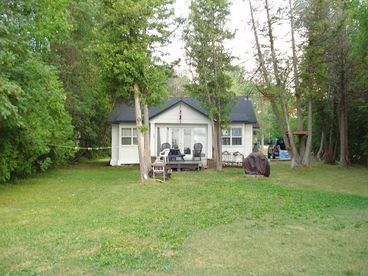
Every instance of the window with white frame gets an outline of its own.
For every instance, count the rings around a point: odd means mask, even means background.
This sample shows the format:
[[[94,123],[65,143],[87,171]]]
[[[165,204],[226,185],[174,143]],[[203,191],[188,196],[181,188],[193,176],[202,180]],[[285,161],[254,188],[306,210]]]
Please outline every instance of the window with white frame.
[[[232,146],[242,145],[242,128],[235,127],[233,128],[227,129],[223,129],[222,132],[222,144],[225,145],[234,145]]]
[[[121,128],[121,144],[124,145],[137,145],[137,129],[132,127],[130,128]]]

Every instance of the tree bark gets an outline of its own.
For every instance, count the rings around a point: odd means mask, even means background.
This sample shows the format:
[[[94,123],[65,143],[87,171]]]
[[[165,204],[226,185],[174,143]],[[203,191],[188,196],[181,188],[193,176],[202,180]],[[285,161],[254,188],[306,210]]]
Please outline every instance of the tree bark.
[[[261,46],[259,40],[256,26],[254,17],[254,13],[252,5],[251,0],[249,0],[249,5],[251,14],[251,18],[254,35],[256,44],[257,52],[258,57],[261,69],[263,74],[264,80],[268,87],[270,86],[270,80],[269,82],[268,72],[265,65],[265,61],[261,50]]]
[[[301,98],[301,92],[299,80],[298,61],[296,50],[295,36],[294,31],[294,20],[292,0],[289,0],[290,18],[291,35],[293,63],[294,80],[295,94],[296,102],[297,124],[297,130],[302,132],[303,128],[303,118]],[[305,152],[306,150],[306,140],[304,136],[299,136],[299,152],[300,156],[304,156],[304,154],[310,155],[310,152]]]
[[[151,163],[150,144],[150,135],[149,116],[149,109],[147,104],[144,104],[144,124],[145,128],[144,137],[144,153],[146,161],[147,171],[148,169],[148,172],[151,167]]]
[[[312,111],[313,113],[312,106],[312,99],[310,96],[308,99],[308,135],[307,139],[305,152],[302,161],[302,165],[305,166],[310,166],[311,157],[312,139],[312,131],[313,121]]]
[[[301,92],[299,82],[298,62],[297,60],[296,47],[294,29],[294,18],[293,13],[292,0],[289,0],[290,14],[291,37],[292,46],[293,60],[293,62],[294,82],[295,90],[296,103],[297,111],[297,130],[300,131],[302,130],[303,126],[302,122],[303,120],[301,100]]]
[[[288,115],[285,99],[284,99],[283,95],[280,95],[281,103],[282,107],[282,111],[287,128],[287,137],[289,140],[290,145],[291,149],[291,156],[292,160],[291,165],[292,168],[301,166],[301,163],[300,156],[297,150],[296,146],[294,142],[294,138],[292,132],[291,126]]]
[[[262,73],[263,77],[268,89],[271,89],[271,85],[268,72],[265,65],[265,60],[263,54],[261,50],[261,46],[259,40],[256,26],[255,22],[254,13],[252,5],[251,0],[249,0],[249,4],[251,15],[252,25],[255,39],[256,43],[257,53]],[[283,121],[281,117],[276,103],[274,99],[274,95],[265,95],[263,96],[269,97],[274,115],[285,144],[287,150],[289,151],[290,149],[290,144],[286,135],[286,133]],[[272,33],[271,31],[271,35],[272,37]]]
[[[221,132],[221,127],[219,123],[217,123],[216,126],[216,136],[217,150],[218,154],[217,155],[216,166],[216,170],[218,171],[222,171],[222,149]]]
[[[320,160],[322,159],[324,147],[325,133],[323,130],[321,133],[320,146],[316,156],[317,160],[321,161]]]
[[[346,18],[344,4],[342,0],[337,7],[337,15],[339,19],[341,24],[340,28],[341,34],[338,36],[341,40],[338,46],[339,48],[339,75],[339,113],[339,120],[340,142],[340,165],[343,167],[348,167],[350,163],[349,157],[348,138],[348,105],[347,101],[348,65],[348,57],[350,45],[349,44],[349,38],[348,38]]]
[[[271,101],[271,105],[272,105],[273,112],[275,116],[276,121],[279,127],[279,129],[284,140],[285,145],[286,149],[290,152],[291,148],[284,124],[278,109],[277,104],[273,101]]]
[[[216,124],[214,119],[212,119],[212,138],[213,156],[213,160],[217,170],[218,162],[219,158],[222,158],[219,155],[218,147],[217,136],[217,131]]]
[[[142,131],[142,115],[140,99],[139,90],[139,86],[137,81],[135,81],[134,84],[134,100],[135,106],[136,124],[137,130],[138,150],[140,166],[140,181],[143,182],[148,180],[148,175],[147,166],[144,154],[144,137]]]

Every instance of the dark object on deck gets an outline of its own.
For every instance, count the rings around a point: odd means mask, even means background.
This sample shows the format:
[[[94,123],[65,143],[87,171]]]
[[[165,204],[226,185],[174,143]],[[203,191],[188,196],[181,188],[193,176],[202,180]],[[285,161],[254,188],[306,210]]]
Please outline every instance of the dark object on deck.
[[[184,158],[185,154],[182,154],[180,151],[180,149],[170,149],[170,151],[168,155],[168,157],[169,161],[184,160]]]
[[[170,149],[171,147],[172,146],[168,143],[163,143],[161,146],[161,151],[163,151],[165,149]]]
[[[195,158],[199,158],[199,160],[201,160],[201,156],[203,145],[200,143],[196,143],[194,144],[193,155],[193,161]]]
[[[245,174],[250,175],[262,175],[266,177],[270,177],[270,165],[268,160],[267,157],[260,153],[251,153],[245,158],[244,162],[244,166]]]

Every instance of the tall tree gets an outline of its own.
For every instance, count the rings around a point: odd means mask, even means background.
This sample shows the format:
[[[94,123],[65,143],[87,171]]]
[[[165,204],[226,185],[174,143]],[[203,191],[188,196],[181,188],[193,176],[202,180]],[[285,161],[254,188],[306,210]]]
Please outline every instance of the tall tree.
[[[119,96],[124,98],[129,101],[134,100],[140,168],[140,181],[147,181],[148,175],[147,153],[145,157],[145,153],[144,133],[148,131],[148,126],[144,126],[141,104],[148,105],[152,103],[152,99],[162,99],[162,95],[154,95],[162,92],[162,89],[156,89],[149,83],[153,77],[165,77],[165,74],[157,74],[157,71],[161,70],[159,56],[155,55],[155,48],[168,42],[170,31],[168,28],[168,21],[171,20],[173,13],[171,4],[172,0],[156,0],[152,1],[144,0],[140,0],[136,1],[130,0],[123,1],[119,0],[110,0],[104,2],[104,9],[106,13],[106,17],[100,29],[101,35],[101,39],[97,46],[97,50],[100,54],[100,58],[106,72],[111,81],[115,99]],[[146,120],[148,116],[148,109],[144,108],[146,111]]]
[[[226,29],[226,25],[230,13],[229,8],[229,1],[225,0],[200,0],[196,1],[191,1],[189,18],[184,37],[189,64],[189,66],[194,68],[191,90],[193,92],[193,96],[199,100],[203,106],[207,108],[212,124],[214,155],[217,171],[222,170],[222,129],[227,127],[228,121],[229,105],[232,99],[233,95],[231,91],[231,78],[227,72],[230,68],[231,55],[225,48],[224,43],[233,37],[233,33]]]
[[[64,104],[65,94],[54,67],[47,65],[44,61],[50,49],[50,42],[59,39],[54,33],[60,31],[67,31],[68,27],[64,10],[60,11],[60,8],[64,8],[62,1],[45,2],[31,1],[1,1],[0,6],[0,126],[0,182],[31,174],[65,162],[73,155],[73,150],[64,147],[74,145],[71,140],[72,128],[70,117],[65,110]],[[58,20],[51,21],[53,14],[58,14]],[[39,19],[43,18],[44,22]]]
[[[249,0],[253,31],[255,37],[257,54],[262,80],[259,90],[266,98],[270,100],[280,131],[284,139],[286,147],[291,155],[292,159],[291,166],[294,167],[309,166],[310,162],[312,143],[312,97],[311,93],[305,93],[302,95],[298,65],[297,49],[295,38],[295,26],[294,11],[292,1],[289,0],[289,14],[288,19],[290,23],[291,35],[291,46],[293,78],[291,81],[294,85],[294,91],[290,90],[288,83],[290,79],[288,62],[280,62],[280,54],[276,48],[276,39],[274,33],[273,27],[278,17],[272,15],[271,6],[268,0],[264,0],[264,10],[266,14],[266,18],[264,30],[264,40],[268,42],[263,44],[270,50],[269,56],[265,56],[259,37],[253,8],[251,0]],[[308,102],[304,110],[308,110],[307,115],[307,132],[301,131],[304,129],[302,103],[303,97]],[[291,120],[295,108],[297,124],[296,128],[299,139],[295,140],[294,131]],[[302,135],[307,134],[307,139]],[[294,108],[289,106],[296,104]],[[287,55],[284,60],[288,60]],[[266,64],[267,60],[271,64]]]
[[[67,37],[60,41],[52,41],[48,61],[58,68],[59,75],[64,87],[66,94],[66,107],[72,118],[72,123],[74,127],[74,139],[81,148],[108,146],[110,142],[110,132],[106,119],[111,108],[112,102],[101,70],[92,45],[94,45],[98,35],[95,31],[97,24],[104,18],[101,14],[101,2],[93,0],[82,0],[77,2],[69,0],[65,7],[68,14],[67,20],[71,26]],[[89,157],[100,153],[95,151],[80,150],[74,161],[78,160],[83,155]]]

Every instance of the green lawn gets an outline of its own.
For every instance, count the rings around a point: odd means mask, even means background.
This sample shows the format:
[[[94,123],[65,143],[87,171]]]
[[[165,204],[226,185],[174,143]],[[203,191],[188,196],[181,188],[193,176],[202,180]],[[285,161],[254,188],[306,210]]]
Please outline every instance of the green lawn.
[[[95,274],[183,274],[198,275],[291,274],[368,275],[368,170],[364,168],[343,169],[316,163],[311,170],[291,170],[287,163],[273,162],[270,179],[245,177],[241,169],[226,169],[221,174],[213,171],[174,173],[172,179],[165,183],[151,183],[143,185],[138,182],[138,171],[136,167],[109,167],[99,163],[84,164],[54,171],[18,182],[14,185],[0,185],[0,274]]]

